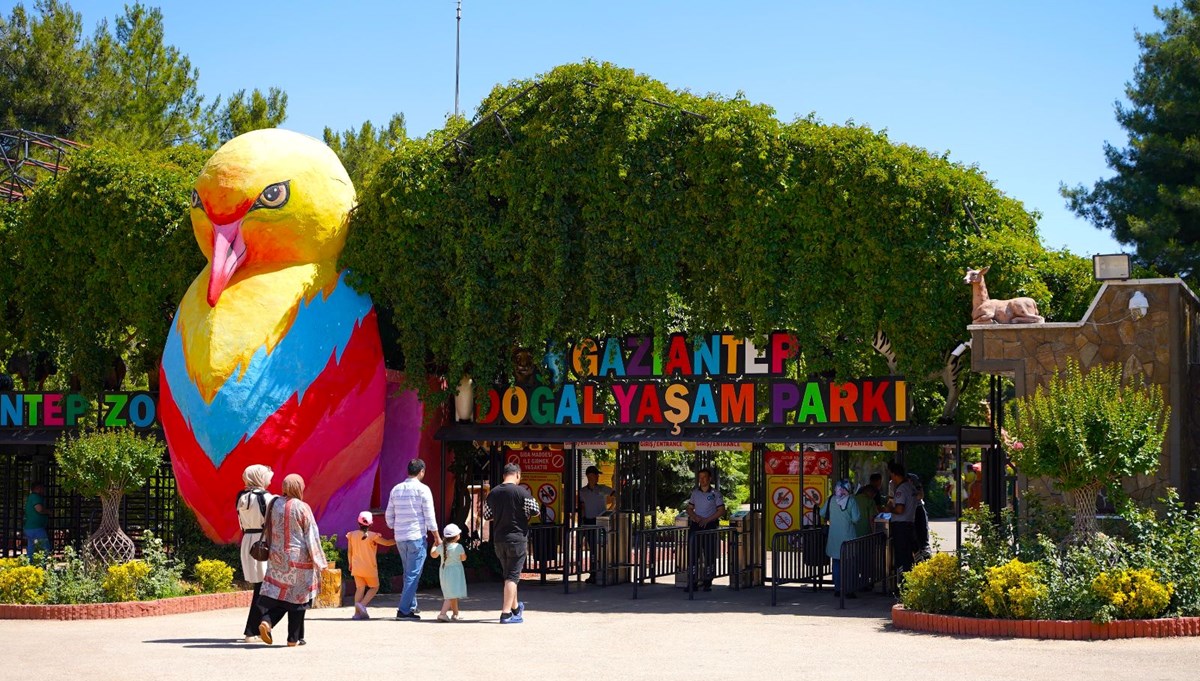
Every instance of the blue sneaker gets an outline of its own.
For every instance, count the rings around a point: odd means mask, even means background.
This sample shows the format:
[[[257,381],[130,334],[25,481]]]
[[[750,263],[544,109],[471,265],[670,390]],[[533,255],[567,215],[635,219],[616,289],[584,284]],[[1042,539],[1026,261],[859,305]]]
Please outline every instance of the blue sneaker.
[[[516,611],[513,615],[517,617],[522,617],[525,607],[523,601],[518,601]]]
[[[523,623],[523,619],[522,615],[510,615],[509,617],[500,619],[500,624],[514,624]]]

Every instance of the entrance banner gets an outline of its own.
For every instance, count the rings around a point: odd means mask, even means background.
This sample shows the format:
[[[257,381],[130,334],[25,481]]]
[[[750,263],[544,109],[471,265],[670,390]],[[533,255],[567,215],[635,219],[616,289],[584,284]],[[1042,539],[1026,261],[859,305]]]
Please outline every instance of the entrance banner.
[[[639,450],[644,451],[737,451],[750,452],[752,443],[724,442],[663,441],[644,441],[639,444]]]
[[[506,462],[517,464],[521,469],[521,484],[542,506],[542,514],[531,519],[531,523],[560,523],[563,519],[563,474],[565,463],[564,453],[560,450],[519,450],[507,452]]]
[[[835,444],[835,449],[841,451],[885,451],[892,452],[897,451],[897,441],[877,441],[853,441],[839,442]]]

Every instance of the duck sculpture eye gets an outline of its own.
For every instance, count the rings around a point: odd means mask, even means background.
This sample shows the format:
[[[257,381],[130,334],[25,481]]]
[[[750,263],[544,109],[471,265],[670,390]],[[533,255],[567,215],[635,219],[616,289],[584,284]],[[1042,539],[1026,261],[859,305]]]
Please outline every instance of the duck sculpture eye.
[[[203,210],[203,204],[199,194],[194,188],[191,195],[191,204],[192,208],[198,208]]]
[[[277,209],[283,207],[287,202],[290,196],[290,180],[273,184],[268,186],[262,191],[250,210],[261,208],[270,209]]]

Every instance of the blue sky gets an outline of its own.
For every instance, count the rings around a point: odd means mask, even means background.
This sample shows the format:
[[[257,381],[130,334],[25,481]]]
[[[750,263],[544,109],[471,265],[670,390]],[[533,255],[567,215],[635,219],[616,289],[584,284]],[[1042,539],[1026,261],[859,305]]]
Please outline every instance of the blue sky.
[[[1108,174],[1102,151],[1105,140],[1124,147],[1125,134],[1115,121],[1113,107],[1131,78],[1139,55],[1133,31],[1158,31],[1152,2],[1140,0],[909,1],[905,2],[749,0],[669,2],[646,0],[463,0],[461,102],[468,115],[496,83],[535,76],[560,64],[590,58],[633,68],[678,89],[728,95],[743,91],[749,100],[771,105],[783,121],[814,113],[826,123],[854,122],[887,131],[891,140],[950,154],[953,160],[982,169],[1002,191],[1043,214],[1039,227],[1044,245],[1086,255],[1123,250],[1110,236],[1071,215],[1058,193],[1059,184],[1089,184]],[[341,130],[404,112],[412,137],[440,127],[454,106],[455,0],[364,0],[271,2],[170,0],[162,3],[168,41],[189,56],[200,72],[200,89],[211,98],[245,88],[280,86],[290,95],[286,127],[319,137],[325,125]],[[121,13],[124,2],[105,0],[72,1],[89,32],[98,20]]]

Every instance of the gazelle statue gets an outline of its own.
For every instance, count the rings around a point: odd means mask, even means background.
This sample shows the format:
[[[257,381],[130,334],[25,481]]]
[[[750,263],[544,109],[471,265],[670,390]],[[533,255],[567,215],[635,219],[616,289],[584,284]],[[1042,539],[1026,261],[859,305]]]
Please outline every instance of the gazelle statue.
[[[1027,324],[1045,322],[1044,317],[1038,314],[1037,305],[1033,298],[1023,297],[1004,300],[989,298],[984,277],[990,268],[986,266],[981,269],[968,269],[963,281],[972,287],[972,312],[973,324],[998,323],[1002,324],[1017,323]]]

